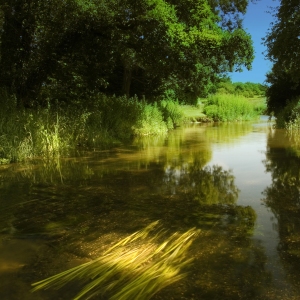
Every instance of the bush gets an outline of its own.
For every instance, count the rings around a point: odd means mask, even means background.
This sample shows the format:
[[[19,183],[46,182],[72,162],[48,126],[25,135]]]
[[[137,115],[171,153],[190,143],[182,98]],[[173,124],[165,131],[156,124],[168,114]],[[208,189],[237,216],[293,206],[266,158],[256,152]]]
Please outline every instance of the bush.
[[[118,139],[127,139],[131,137],[134,133],[132,128],[139,120],[143,110],[143,104],[135,97],[127,99],[125,96],[119,97],[114,96],[110,97],[100,94],[95,100],[93,104],[92,111],[98,111],[100,115],[101,127],[106,129],[107,132],[112,136]]]
[[[259,104],[254,104],[254,110],[260,115],[265,114],[267,110],[267,106],[266,103],[257,103]]]

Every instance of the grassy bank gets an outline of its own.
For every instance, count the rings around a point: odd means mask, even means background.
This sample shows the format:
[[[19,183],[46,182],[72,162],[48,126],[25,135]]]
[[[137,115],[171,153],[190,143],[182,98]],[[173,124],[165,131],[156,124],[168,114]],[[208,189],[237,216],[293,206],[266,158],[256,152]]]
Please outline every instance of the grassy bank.
[[[35,157],[67,155],[81,148],[107,148],[120,141],[125,141],[136,135],[164,134],[183,121],[183,115],[178,102],[167,100],[162,101],[157,104],[149,104],[136,98],[114,97],[108,97],[104,95],[97,95],[90,103],[80,104],[73,101],[72,105],[58,104],[46,107],[38,107],[34,109],[17,109],[15,98],[1,90],[0,99],[0,164],[21,161]]]
[[[206,116],[214,121],[219,121],[223,122],[232,121],[248,121],[256,118],[264,112],[265,106],[263,100],[259,101],[250,100],[242,96],[231,95],[225,94],[217,94],[209,96],[203,110]]]
[[[46,107],[37,107],[33,109],[17,109],[15,98],[0,90],[0,164],[21,161],[36,157],[45,157],[71,154],[80,149],[106,148],[122,141],[130,140],[132,136],[165,134],[171,129],[184,122],[194,122],[248,120],[253,119],[261,113],[261,109],[257,109],[259,105],[243,98],[227,95],[215,95],[201,101],[197,106],[180,105],[177,101],[166,99],[150,104],[137,98],[113,97],[108,97],[104,95],[98,95],[86,103],[73,101],[72,104],[53,104]]]

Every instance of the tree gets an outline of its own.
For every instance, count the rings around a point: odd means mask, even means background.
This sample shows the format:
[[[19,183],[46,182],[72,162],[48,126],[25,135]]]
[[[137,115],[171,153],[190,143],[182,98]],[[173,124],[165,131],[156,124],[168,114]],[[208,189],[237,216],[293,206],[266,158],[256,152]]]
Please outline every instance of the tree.
[[[273,112],[277,117],[281,113],[288,104],[292,102],[297,101],[297,98],[300,94],[300,85],[295,84],[292,77],[290,73],[282,70],[283,71],[275,70],[273,66],[273,71],[267,74],[267,79],[266,81],[270,84],[267,88],[266,93],[268,109],[269,114]]]
[[[281,0],[280,5],[275,12],[274,16],[276,19],[268,33],[265,40],[265,44],[267,47],[267,56],[276,66],[274,71],[281,70],[289,72],[294,82],[298,83],[300,79],[299,69],[300,61],[300,5],[298,0]]]
[[[243,30],[240,15],[245,12],[248,1],[226,0],[126,0],[68,0],[64,1],[54,0],[45,1],[25,0],[2,0],[0,8],[3,21],[1,37],[0,86],[5,87],[15,94],[20,105],[29,105],[32,100],[40,101],[41,95],[53,98],[79,97],[100,92],[143,96],[150,96],[163,93],[167,89],[176,89],[196,96],[204,92],[207,86],[219,75],[231,69],[240,69],[243,65],[250,69],[253,58],[253,50],[250,35]]]
[[[298,0],[281,0],[280,6],[273,10],[275,21],[268,32],[264,43],[267,47],[267,58],[271,60],[274,64],[271,72],[267,76],[267,81],[270,85],[267,90],[268,104],[268,110],[277,114],[291,101],[296,97],[300,95],[300,74],[299,70],[300,60],[300,5]]]

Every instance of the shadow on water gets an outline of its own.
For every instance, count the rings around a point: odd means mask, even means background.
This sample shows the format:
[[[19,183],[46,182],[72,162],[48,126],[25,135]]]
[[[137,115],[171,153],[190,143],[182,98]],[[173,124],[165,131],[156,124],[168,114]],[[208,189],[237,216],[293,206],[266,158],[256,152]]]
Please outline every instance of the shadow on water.
[[[194,258],[187,277],[176,284],[166,288],[154,296],[154,299],[285,299],[276,297],[271,274],[265,267],[267,258],[261,245],[252,238],[256,217],[255,211],[249,206],[237,205],[239,190],[235,183],[234,173],[219,166],[206,166],[211,158],[211,141],[229,143],[231,139],[237,139],[251,131],[251,125],[236,126],[202,127],[196,126],[177,130],[166,139],[160,138],[150,138],[135,141],[131,146],[102,152],[84,153],[77,157],[45,161],[36,161],[29,164],[15,165],[0,169],[1,212],[0,217],[1,233],[0,255],[5,256],[5,262],[0,262],[0,278],[7,276],[8,272],[5,268],[5,264],[16,265],[15,269],[9,272],[10,281],[2,281],[0,285],[0,298],[10,300],[21,299],[71,299],[76,293],[80,285],[72,284],[66,289],[40,291],[30,294],[30,284],[100,256],[110,246],[126,236],[157,220],[169,232],[182,232],[194,227],[199,228],[201,232],[189,250],[189,255]],[[22,256],[18,258],[19,248],[32,249]],[[267,206],[271,199],[266,189]],[[4,255],[11,251],[10,259]]]

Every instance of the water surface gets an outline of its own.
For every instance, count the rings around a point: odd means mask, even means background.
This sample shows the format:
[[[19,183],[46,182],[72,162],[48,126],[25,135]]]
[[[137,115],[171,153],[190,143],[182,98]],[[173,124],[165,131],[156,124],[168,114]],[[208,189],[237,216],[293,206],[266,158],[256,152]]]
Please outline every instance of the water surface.
[[[272,129],[266,118],[262,118],[259,122],[205,125],[197,124],[176,129],[166,137],[149,137],[135,140],[132,144],[108,150],[80,153],[74,157],[38,160],[29,163],[0,166],[0,298],[9,300],[30,299],[71,299],[76,294],[77,284],[60,291],[50,290],[30,293],[30,284],[97,257],[109,246],[131,233],[144,227],[154,221],[159,220],[162,227],[171,232],[183,232],[195,226],[202,231],[188,253],[195,259],[188,269],[188,276],[176,284],[168,287],[156,295],[155,299],[300,299],[299,267],[300,249],[300,199],[299,148],[291,142],[284,131]]]

